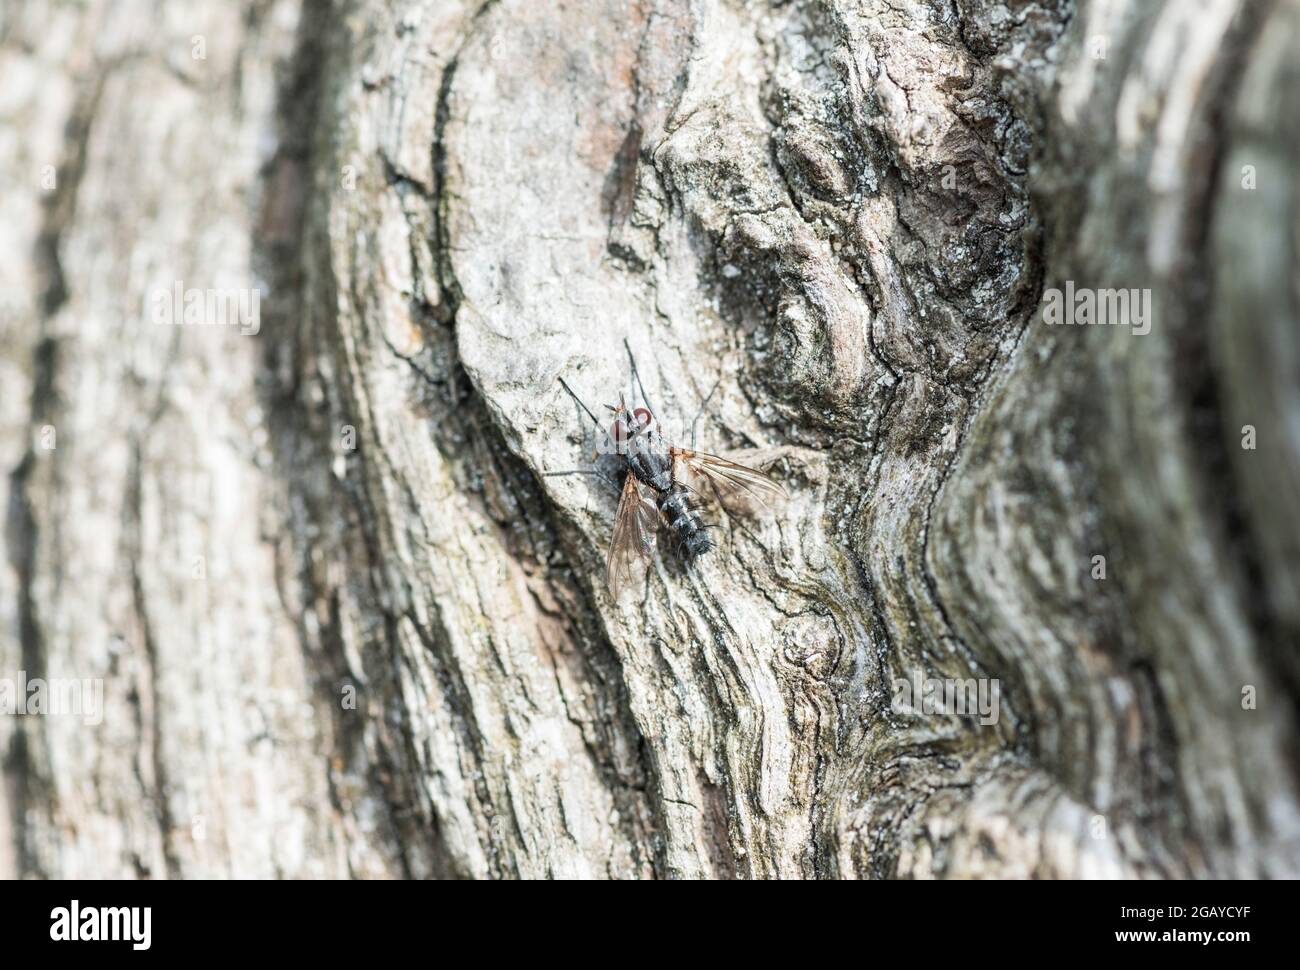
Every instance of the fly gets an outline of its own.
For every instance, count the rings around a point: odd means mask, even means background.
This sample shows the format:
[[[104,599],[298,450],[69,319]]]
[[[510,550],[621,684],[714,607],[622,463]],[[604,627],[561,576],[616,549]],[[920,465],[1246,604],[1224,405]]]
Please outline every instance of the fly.
[[[661,526],[676,538],[688,565],[715,548],[702,512],[705,486],[720,500],[730,496],[746,496],[760,502],[785,497],[785,489],[761,471],[709,454],[693,450],[696,428],[718,384],[710,391],[692,425],[692,450],[671,445],[661,432],[648,403],[629,347],[629,359],[642,404],[629,409],[621,399],[618,406],[605,405],[614,415],[606,435],[611,447],[604,450],[617,456],[618,471],[622,478],[621,493],[606,562],[607,583],[614,599],[631,579],[634,565],[652,558]],[[606,431],[600,421],[561,377],[560,384],[602,432]],[[597,474],[593,472],[552,472],[548,475]]]

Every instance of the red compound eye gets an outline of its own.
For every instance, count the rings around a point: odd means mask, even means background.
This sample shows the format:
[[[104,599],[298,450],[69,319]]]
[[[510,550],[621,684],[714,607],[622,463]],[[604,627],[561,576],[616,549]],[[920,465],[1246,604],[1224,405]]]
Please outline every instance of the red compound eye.
[[[628,428],[626,422],[620,418],[613,423],[610,430],[611,435],[615,441],[621,443],[627,440],[628,434]]]
[[[639,427],[644,428],[649,426],[652,420],[652,414],[645,408],[638,408],[633,412],[633,416]]]

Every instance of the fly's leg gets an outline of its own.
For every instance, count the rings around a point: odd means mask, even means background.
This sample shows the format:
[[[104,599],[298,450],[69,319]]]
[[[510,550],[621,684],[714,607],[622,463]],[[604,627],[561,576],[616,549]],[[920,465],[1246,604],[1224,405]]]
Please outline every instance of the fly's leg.
[[[598,438],[606,433],[599,420],[569,386],[562,377],[558,379],[560,384],[581,410],[590,418],[595,430],[591,438],[587,439],[592,446],[592,460],[595,461],[601,454],[601,448]]]
[[[618,491],[619,484],[607,469],[597,468],[593,469],[577,469],[545,472],[541,473],[543,477],[558,477],[580,475],[593,476],[606,486]],[[589,510],[592,491],[588,490],[586,500],[584,504],[584,510]]]
[[[710,401],[720,385],[722,378],[721,374],[710,391],[703,401],[697,414],[693,420],[691,427],[691,442],[690,446],[692,450],[696,450],[696,441],[699,421],[703,418]]]
[[[651,405],[644,389],[634,357],[629,344],[628,340],[624,337],[624,343],[628,354],[631,372],[641,396],[642,404],[653,414],[658,414]]]
[[[586,469],[574,469],[544,472],[542,477],[559,477],[577,475],[587,475],[596,477],[607,485],[613,485],[617,487],[621,484],[615,481],[608,467],[602,467],[600,461],[602,454],[601,449],[597,448],[592,451],[592,461],[597,463],[597,467]],[[563,379],[559,377],[559,383],[582,411],[590,418],[596,433],[602,435],[606,434],[599,420]]]
[[[560,384],[573,400],[590,419],[598,430],[602,430],[600,422],[593,413],[561,377],[558,379]]]

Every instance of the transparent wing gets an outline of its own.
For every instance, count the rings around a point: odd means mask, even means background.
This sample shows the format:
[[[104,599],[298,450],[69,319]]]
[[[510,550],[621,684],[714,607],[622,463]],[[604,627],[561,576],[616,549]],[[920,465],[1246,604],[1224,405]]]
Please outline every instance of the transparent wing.
[[[634,474],[628,472],[615,518],[612,537],[607,558],[607,581],[611,595],[617,600],[620,590],[632,579],[634,563],[647,561],[654,553],[657,533],[659,513],[650,490],[642,486]]]
[[[763,505],[785,498],[787,494],[782,486],[760,471],[713,455],[674,448],[672,452],[680,480],[684,472],[685,478],[684,483],[698,492],[700,482],[708,482],[717,492],[720,498],[725,499],[732,496],[742,496],[753,499]]]

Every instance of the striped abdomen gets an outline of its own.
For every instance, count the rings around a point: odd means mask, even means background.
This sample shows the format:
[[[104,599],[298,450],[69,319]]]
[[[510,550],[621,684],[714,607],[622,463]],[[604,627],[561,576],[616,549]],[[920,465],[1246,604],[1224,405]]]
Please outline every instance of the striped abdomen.
[[[672,489],[662,494],[659,501],[659,508],[669,528],[682,544],[688,561],[692,561],[712,548],[712,541],[697,509],[690,503],[688,490],[680,485],[675,485]]]

